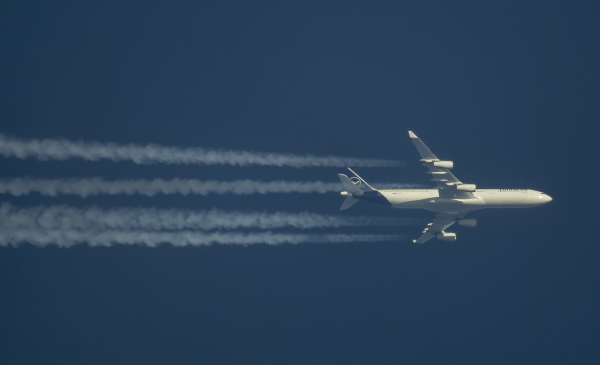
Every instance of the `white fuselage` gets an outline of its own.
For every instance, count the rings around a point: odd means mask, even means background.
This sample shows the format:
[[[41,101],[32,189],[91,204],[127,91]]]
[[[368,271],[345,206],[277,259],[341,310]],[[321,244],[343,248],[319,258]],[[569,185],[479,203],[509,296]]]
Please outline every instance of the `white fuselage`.
[[[528,189],[478,189],[472,194],[477,198],[463,199],[458,199],[440,198],[438,189],[402,189],[398,190],[378,190],[391,204],[393,208],[414,209],[424,209],[437,212],[466,212],[479,209],[490,208],[527,208],[542,205],[550,202],[552,198],[541,192]]]

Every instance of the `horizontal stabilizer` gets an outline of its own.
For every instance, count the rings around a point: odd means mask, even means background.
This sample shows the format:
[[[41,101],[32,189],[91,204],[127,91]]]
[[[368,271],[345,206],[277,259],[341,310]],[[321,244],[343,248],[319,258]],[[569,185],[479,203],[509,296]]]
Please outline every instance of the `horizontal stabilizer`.
[[[342,205],[339,210],[345,210],[349,208],[353,205],[359,201],[360,200],[348,196],[344,201]]]

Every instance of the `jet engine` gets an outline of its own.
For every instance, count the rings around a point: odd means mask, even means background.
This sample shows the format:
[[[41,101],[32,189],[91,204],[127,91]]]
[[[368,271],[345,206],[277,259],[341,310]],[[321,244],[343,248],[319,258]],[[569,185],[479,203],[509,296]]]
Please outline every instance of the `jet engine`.
[[[436,168],[437,167],[451,169],[453,168],[453,161],[437,161],[433,162],[433,164]]]
[[[457,185],[457,190],[463,191],[474,192],[476,191],[476,185],[474,184],[460,184],[462,185]]]
[[[447,232],[443,232],[436,235],[438,240],[451,241],[455,241],[456,239],[456,233]]]
[[[458,222],[458,224],[463,226],[470,227],[476,227],[477,223],[477,220],[472,218],[470,219],[460,219]]]

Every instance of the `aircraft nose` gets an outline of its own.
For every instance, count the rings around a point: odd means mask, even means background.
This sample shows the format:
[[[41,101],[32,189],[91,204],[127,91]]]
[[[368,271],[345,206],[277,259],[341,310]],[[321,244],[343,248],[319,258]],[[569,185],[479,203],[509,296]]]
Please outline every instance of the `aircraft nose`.
[[[550,195],[545,195],[545,197],[547,201],[547,202],[551,202],[553,200],[552,197],[548,196]]]

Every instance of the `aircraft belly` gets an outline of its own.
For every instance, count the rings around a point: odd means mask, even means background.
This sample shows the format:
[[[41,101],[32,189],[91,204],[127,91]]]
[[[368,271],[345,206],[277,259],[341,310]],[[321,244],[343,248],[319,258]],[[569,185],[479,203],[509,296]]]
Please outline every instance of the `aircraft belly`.
[[[410,209],[421,209],[425,208],[424,204],[422,202],[416,201],[406,201],[402,202],[393,202],[392,205],[393,208]]]
[[[423,202],[432,199],[437,198],[437,196],[433,196],[430,194],[415,193],[405,192],[388,192],[383,194],[394,208],[413,209],[421,209],[425,207]]]
[[[523,193],[516,193],[498,192],[493,190],[489,192],[484,192],[480,194],[484,199],[486,203],[486,208],[526,208],[535,205],[531,198],[527,194]]]
[[[392,206],[392,202],[390,201],[389,200],[385,193],[384,193],[377,191],[368,191],[370,192],[365,192],[361,195],[354,195],[353,198],[371,203],[383,205]]]
[[[418,208],[436,212],[467,212],[485,208],[486,203],[482,198],[466,199],[447,199],[436,197],[392,204],[394,208],[409,209],[416,209]]]

